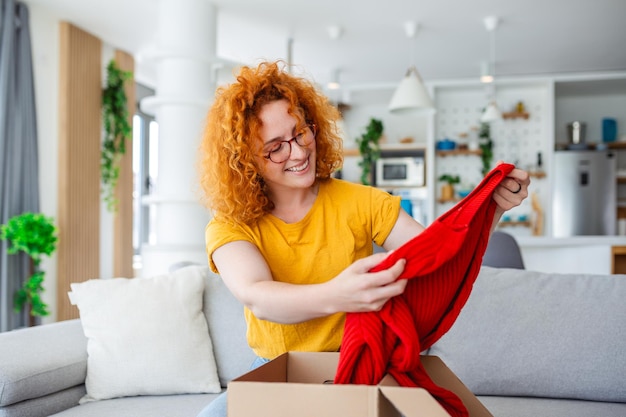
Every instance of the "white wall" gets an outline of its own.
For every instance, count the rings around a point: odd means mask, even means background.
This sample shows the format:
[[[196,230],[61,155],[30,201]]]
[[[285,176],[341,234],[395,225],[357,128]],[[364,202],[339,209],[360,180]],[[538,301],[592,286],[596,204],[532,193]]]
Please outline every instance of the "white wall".
[[[59,129],[57,108],[59,99],[58,92],[59,68],[59,20],[54,16],[36,5],[29,5],[33,64],[34,68],[35,94],[38,128],[39,164],[40,207],[41,212],[56,219],[58,203],[58,147]],[[44,285],[43,301],[50,306],[51,315],[45,318],[44,322],[56,321],[56,281],[57,257],[54,253],[52,256],[43,260],[42,267],[46,274]]]
[[[29,5],[33,64],[38,131],[40,199],[40,211],[58,221],[58,179],[59,119],[58,109],[59,97],[59,19],[47,10],[37,5]],[[101,212],[101,230],[100,277],[112,277],[113,239],[113,218],[102,203]],[[57,291],[57,255],[55,252],[52,256],[43,260],[42,267],[45,273],[43,300],[49,307],[51,315],[43,319],[44,323],[56,321]],[[113,56],[114,48],[108,45],[103,45],[103,81],[106,74],[106,64]]]

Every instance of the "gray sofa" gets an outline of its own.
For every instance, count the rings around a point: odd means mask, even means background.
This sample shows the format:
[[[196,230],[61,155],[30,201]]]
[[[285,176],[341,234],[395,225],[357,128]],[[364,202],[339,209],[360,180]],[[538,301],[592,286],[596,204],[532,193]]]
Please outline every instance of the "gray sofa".
[[[626,276],[602,276],[545,274],[521,270],[483,267],[469,301],[451,330],[426,353],[439,356],[479,398],[496,417],[626,416]],[[0,417],[75,416],[177,416],[194,416],[217,394],[129,397],[78,404],[78,400],[85,394],[85,379],[87,364],[86,342],[79,319],[0,334]],[[241,307],[222,284],[220,279],[204,267],[190,266],[201,270],[206,276],[204,312],[208,323],[221,385],[225,387],[229,380],[247,371],[253,356],[245,341],[245,327]]]

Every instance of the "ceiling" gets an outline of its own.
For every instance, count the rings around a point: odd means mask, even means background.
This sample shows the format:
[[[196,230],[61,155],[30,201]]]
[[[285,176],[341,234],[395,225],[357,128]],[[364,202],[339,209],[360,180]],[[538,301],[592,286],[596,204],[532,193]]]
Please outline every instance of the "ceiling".
[[[315,0],[211,0],[217,9],[218,27],[217,55],[234,62],[254,63],[261,59],[288,59],[288,38],[293,40],[291,50],[292,61],[323,86],[339,71],[339,81],[348,88],[361,89],[393,85],[399,81],[410,64],[415,64],[425,81],[479,77],[482,63],[490,58],[490,36],[483,23],[485,16],[498,16],[500,22],[494,33],[497,76],[561,74],[565,73],[626,71],[626,0]],[[154,48],[158,29],[158,0],[22,0],[38,10],[44,9],[94,34],[110,45],[127,51],[139,58],[137,76],[140,81],[151,84],[151,70],[140,59],[142,52]],[[411,39],[406,36],[404,26],[405,21],[419,22],[417,37]],[[334,40],[327,29],[332,26],[340,27],[343,34]],[[189,0],[180,0],[181,6]]]

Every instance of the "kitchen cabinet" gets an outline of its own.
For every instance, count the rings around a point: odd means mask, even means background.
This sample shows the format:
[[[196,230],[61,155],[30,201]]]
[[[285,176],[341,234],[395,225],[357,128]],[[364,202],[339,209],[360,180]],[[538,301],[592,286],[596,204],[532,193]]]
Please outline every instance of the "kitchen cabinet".
[[[565,238],[537,237],[516,237],[517,242],[520,247],[526,269],[548,273],[584,273],[600,275],[608,275],[614,273],[626,273],[626,236],[577,236]]]
[[[626,274],[626,246],[612,246],[611,251],[611,274]]]
[[[556,147],[565,146],[569,143],[566,128],[567,124],[576,121],[584,122],[586,126],[586,143],[593,144],[602,143],[602,118],[611,117],[617,120],[618,130],[622,135],[626,134],[626,74],[608,74],[595,76],[558,79],[554,81],[555,111],[555,125],[554,130]]]

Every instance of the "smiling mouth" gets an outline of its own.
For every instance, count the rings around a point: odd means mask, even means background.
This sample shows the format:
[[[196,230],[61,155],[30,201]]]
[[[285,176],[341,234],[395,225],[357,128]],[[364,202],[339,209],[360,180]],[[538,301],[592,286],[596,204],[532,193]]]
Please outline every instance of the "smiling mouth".
[[[300,172],[308,168],[309,164],[309,159],[307,158],[304,163],[298,166],[291,167],[285,170],[285,171],[292,172]]]

